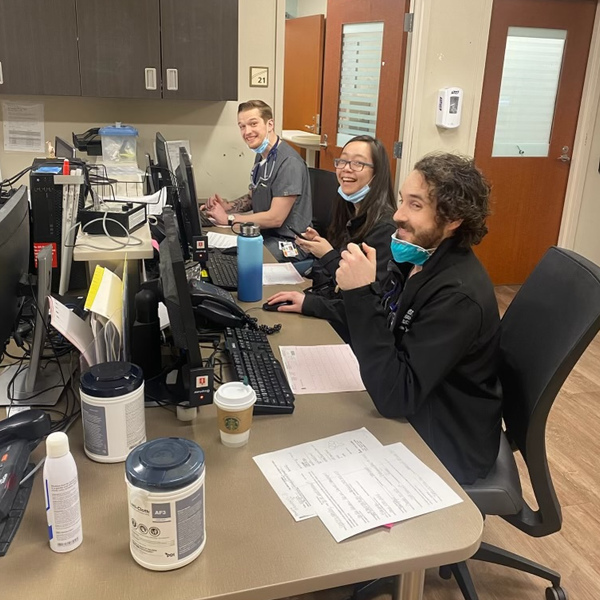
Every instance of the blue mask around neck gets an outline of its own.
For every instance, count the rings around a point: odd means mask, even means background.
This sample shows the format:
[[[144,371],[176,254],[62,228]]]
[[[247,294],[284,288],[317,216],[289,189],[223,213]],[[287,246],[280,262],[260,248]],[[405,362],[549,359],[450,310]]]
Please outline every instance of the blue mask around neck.
[[[259,147],[255,148],[251,148],[252,151],[258,154],[260,154],[265,151],[268,146],[269,142],[269,134],[267,134],[267,135]]]
[[[345,200],[354,204],[358,203],[364,199],[370,190],[369,183],[361,189],[349,195],[343,192],[341,186],[338,187],[338,194]]]
[[[407,262],[416,265],[421,266],[428,260],[435,250],[436,249],[425,249],[420,246],[411,243],[397,238],[395,232],[391,237],[391,251],[394,262],[403,263]]]

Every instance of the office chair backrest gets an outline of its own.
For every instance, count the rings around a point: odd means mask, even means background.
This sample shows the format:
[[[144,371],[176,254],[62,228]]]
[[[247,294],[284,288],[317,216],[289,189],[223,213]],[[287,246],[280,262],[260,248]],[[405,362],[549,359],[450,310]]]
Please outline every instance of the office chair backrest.
[[[321,236],[326,236],[332,217],[332,209],[339,185],[336,174],[334,172],[313,168],[309,168],[310,181],[312,198],[313,222],[313,228],[316,229]]]
[[[526,462],[539,509],[536,513],[526,506],[519,516],[506,519],[530,535],[539,536],[558,531],[561,525],[561,513],[549,472],[545,444],[545,431],[548,414],[559,391],[575,364],[600,328],[600,268],[574,252],[551,246],[518,292],[502,319],[501,328],[502,364],[500,374],[504,396],[504,418],[509,439],[517,446]]]

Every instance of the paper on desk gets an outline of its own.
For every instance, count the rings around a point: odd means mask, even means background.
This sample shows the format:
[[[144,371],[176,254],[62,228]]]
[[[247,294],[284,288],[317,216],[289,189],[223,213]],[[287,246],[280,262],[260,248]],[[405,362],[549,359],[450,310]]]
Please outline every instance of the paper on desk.
[[[281,356],[289,383],[294,394],[331,393],[336,392],[359,391],[365,390],[360,374],[358,362],[349,345],[345,344],[335,345],[303,346],[280,346]]]
[[[311,442],[298,445],[277,451],[255,456],[254,460],[283,503],[297,522],[315,516],[315,512],[305,495],[300,491],[300,487],[309,483],[307,479],[303,478],[302,473],[311,467],[335,461],[381,447],[381,443],[365,427],[357,430],[346,432]],[[292,482],[290,478],[290,473],[298,473],[298,478]]]
[[[291,263],[277,263],[273,264],[263,264],[263,285],[270,285],[285,284],[294,285],[303,282],[303,278],[294,267]]]
[[[93,342],[93,337],[90,324],[82,319],[59,301],[51,296],[49,296],[49,305],[51,321],[52,326],[67,339],[83,354],[84,354]]]
[[[415,517],[460,503],[461,499],[440,477],[424,464],[400,442],[336,461],[335,464],[324,464],[311,467],[301,473],[291,472],[290,477],[308,499],[319,517],[338,542],[373,528]]]
[[[237,236],[224,234],[208,231],[206,234],[208,238],[208,244],[209,248],[218,248],[222,249],[236,247],[237,245]]]

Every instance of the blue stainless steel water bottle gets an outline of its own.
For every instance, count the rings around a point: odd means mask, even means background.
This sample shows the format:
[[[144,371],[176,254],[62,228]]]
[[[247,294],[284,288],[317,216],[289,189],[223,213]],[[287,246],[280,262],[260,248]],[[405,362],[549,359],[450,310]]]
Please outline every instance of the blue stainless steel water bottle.
[[[251,222],[249,223],[244,223],[240,225],[240,234],[238,240],[238,252],[237,256],[238,272],[238,287],[237,296],[240,301],[251,302],[262,300],[263,270],[263,238],[260,232],[259,226]]]

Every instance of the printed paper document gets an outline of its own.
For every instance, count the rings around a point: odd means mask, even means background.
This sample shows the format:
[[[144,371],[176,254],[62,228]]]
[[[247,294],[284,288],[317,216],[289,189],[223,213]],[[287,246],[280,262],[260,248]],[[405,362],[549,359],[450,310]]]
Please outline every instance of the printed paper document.
[[[217,248],[222,249],[229,248],[237,246],[237,236],[224,234],[208,231],[206,234],[208,238],[208,244],[209,248]]]
[[[381,443],[364,427],[358,430],[346,432],[326,438],[302,444],[281,450],[256,456],[254,460],[279,497],[296,521],[303,520],[315,516],[315,512],[310,503],[299,487],[308,484],[302,473],[311,467],[336,461],[346,457],[363,453],[381,447]],[[293,481],[289,478],[291,473],[296,473],[299,477]]]
[[[302,473],[290,472],[290,479],[299,489],[299,494],[305,497],[335,539],[339,542],[357,534],[379,526],[408,519],[448,507],[461,502],[460,498],[441,478],[425,465],[401,443],[390,445],[338,460],[334,464],[328,463],[308,467]]]
[[[263,285],[268,285],[287,284],[292,285],[304,282],[302,277],[291,263],[279,263],[277,264],[263,264]]]
[[[352,391],[364,391],[365,387],[360,376],[358,362],[349,345],[343,344],[335,345],[305,346],[280,346],[281,356],[289,383],[294,394],[326,393]]]

